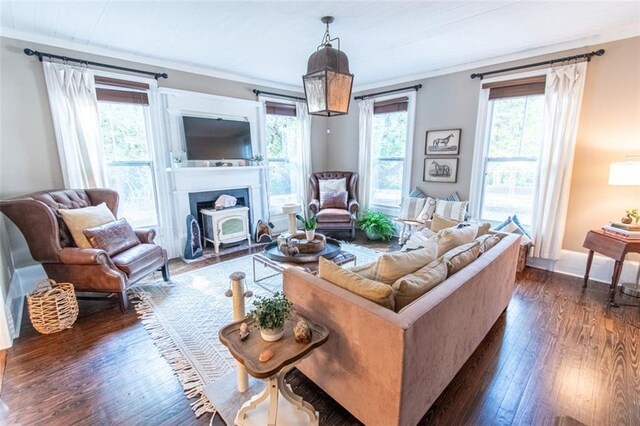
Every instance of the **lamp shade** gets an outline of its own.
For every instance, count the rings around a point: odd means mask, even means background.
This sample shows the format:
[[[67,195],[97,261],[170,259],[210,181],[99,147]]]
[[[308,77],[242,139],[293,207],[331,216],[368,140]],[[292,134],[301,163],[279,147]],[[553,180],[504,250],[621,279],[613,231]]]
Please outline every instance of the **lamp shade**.
[[[608,181],[609,185],[618,185],[633,186],[637,185],[640,186],[640,161],[628,161],[624,162],[610,163],[609,177]]]

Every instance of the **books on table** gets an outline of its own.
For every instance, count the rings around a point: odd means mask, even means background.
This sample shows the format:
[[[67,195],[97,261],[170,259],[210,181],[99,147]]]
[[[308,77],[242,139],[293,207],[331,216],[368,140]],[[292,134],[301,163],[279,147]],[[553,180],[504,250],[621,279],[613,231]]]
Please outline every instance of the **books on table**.
[[[626,224],[619,222],[611,222],[611,227],[612,227],[628,231],[639,231],[640,233],[640,223],[632,224]]]
[[[614,226],[613,225],[606,225],[601,228],[606,233],[616,236],[632,240],[640,240],[640,230],[637,231],[633,230],[629,230]]]

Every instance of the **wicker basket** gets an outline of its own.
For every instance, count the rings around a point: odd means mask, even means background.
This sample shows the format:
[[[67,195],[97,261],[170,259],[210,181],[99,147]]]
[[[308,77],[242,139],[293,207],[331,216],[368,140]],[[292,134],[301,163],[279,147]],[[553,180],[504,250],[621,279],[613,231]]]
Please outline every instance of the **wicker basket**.
[[[526,262],[529,255],[530,250],[533,245],[532,243],[527,243],[529,244],[524,244],[520,246],[519,256],[518,257],[517,272],[522,272],[526,266]]]
[[[78,306],[73,284],[67,283],[57,283],[51,279],[40,283],[34,291],[27,296],[28,309],[31,322],[34,328],[39,332],[43,334],[49,334],[61,331],[71,327],[77,319],[78,313]]]

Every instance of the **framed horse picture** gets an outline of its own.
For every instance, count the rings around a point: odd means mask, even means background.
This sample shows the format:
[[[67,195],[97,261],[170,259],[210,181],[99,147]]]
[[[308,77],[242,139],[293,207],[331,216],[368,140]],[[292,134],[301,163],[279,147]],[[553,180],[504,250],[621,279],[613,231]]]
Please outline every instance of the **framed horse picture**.
[[[437,130],[427,131],[426,135],[425,150],[425,155],[458,155],[459,153],[461,129],[451,129],[449,130]]]
[[[457,181],[458,158],[425,158],[424,162],[423,181],[428,182],[456,183]]]

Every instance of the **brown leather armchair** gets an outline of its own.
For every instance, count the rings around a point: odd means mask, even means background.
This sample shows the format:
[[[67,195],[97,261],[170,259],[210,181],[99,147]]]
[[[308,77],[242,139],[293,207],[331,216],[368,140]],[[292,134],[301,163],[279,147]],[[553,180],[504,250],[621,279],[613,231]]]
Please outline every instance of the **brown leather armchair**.
[[[332,231],[350,231],[352,240],[355,236],[356,222],[356,216],[359,206],[357,199],[357,194],[358,174],[353,172],[328,171],[324,172],[311,173],[309,176],[310,194],[312,199],[308,207],[317,219],[317,230]],[[320,186],[319,181],[325,179],[341,179],[346,178],[346,187],[348,194],[347,209],[329,208],[320,209]]]
[[[164,281],[169,281],[169,272],[166,251],[153,243],[156,234],[154,230],[135,230],[140,244],[111,257],[104,250],[92,248],[80,248],[76,247],[68,229],[58,212],[59,209],[72,209],[98,205],[104,202],[116,216],[119,200],[117,192],[107,189],[88,189],[84,190],[56,190],[39,192],[0,202],[0,210],[20,229],[26,240],[33,259],[41,263],[50,279],[61,282],[71,282],[77,291],[92,292],[116,293],[122,310],[126,311],[128,304],[126,290],[136,281],[161,268]]]

